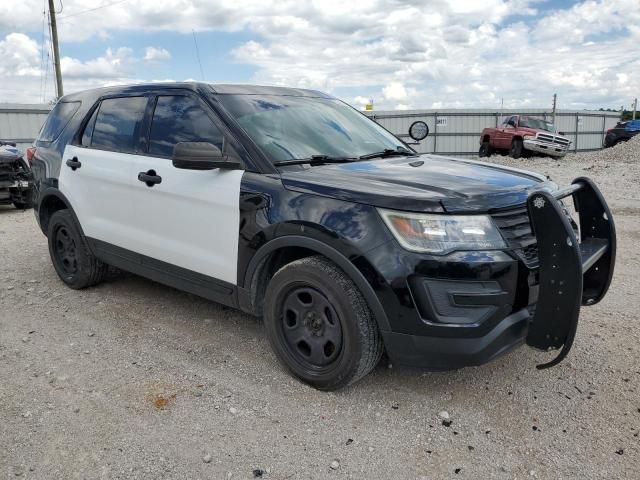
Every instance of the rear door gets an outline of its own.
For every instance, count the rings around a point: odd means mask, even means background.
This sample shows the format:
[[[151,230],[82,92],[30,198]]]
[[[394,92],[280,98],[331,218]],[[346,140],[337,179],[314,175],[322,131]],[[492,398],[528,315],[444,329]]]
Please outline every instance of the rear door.
[[[210,142],[226,153],[230,148],[223,133],[224,127],[205,103],[193,93],[172,93],[168,95],[159,95],[149,109],[147,154],[135,156],[134,164],[132,194],[134,205],[137,244],[134,250],[152,258],[235,285],[237,281],[237,271],[240,185],[243,171],[218,169],[201,171],[174,168],[171,159],[174,147],[179,142]],[[148,183],[137,179],[139,173],[156,176],[160,183]]]
[[[77,145],[68,144],[63,155],[58,187],[68,199],[78,218],[86,236],[125,248],[132,248],[135,244],[134,214],[131,194],[133,179],[134,160],[140,148],[140,130],[149,98],[142,96],[103,98],[93,112],[83,131],[82,136]]]

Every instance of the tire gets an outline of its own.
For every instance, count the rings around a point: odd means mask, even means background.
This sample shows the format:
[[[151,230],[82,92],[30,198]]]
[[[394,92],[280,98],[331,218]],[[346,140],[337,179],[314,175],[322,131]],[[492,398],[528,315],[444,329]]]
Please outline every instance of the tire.
[[[20,210],[24,210],[33,208],[33,193],[31,189],[27,190],[25,195],[21,195],[23,200],[17,200],[12,202],[15,208]]]
[[[69,287],[75,289],[81,289],[98,284],[106,277],[108,266],[96,258],[89,249],[86,240],[81,233],[70,211],[64,209],[55,212],[50,218],[47,235],[50,255],[54,267],[61,280]]]
[[[322,256],[312,256],[289,263],[276,272],[266,289],[264,307],[264,320],[268,338],[272,348],[280,362],[296,377],[317,389],[327,391],[339,389],[355,382],[369,373],[378,363],[383,352],[383,343],[375,320],[363,296],[351,279],[335,264]]]
[[[523,143],[521,139],[516,138],[512,140],[511,150],[510,148],[509,154],[512,158],[517,159],[521,158],[522,155],[524,150],[523,147]]]
[[[480,147],[478,155],[480,156],[478,157],[490,157],[491,155],[491,150],[490,143],[488,142],[483,142]]]
[[[25,202],[14,201],[13,204],[16,209],[21,210],[25,210],[33,208],[33,203],[29,201]]]

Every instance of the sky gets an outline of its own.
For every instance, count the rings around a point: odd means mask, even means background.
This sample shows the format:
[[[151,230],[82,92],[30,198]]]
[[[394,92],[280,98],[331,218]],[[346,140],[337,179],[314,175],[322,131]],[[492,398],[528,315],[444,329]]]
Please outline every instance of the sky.
[[[214,83],[249,83],[302,87],[325,91],[359,108],[372,98],[376,110],[435,108],[495,108],[550,107],[554,92],[558,94],[558,108],[580,109],[629,107],[635,97],[640,96],[640,0],[426,0],[119,0],[56,0],[61,61],[65,93],[106,85],[173,80],[202,80]],[[56,98],[45,0],[2,0],[0,7],[0,102],[23,103],[48,103]]]

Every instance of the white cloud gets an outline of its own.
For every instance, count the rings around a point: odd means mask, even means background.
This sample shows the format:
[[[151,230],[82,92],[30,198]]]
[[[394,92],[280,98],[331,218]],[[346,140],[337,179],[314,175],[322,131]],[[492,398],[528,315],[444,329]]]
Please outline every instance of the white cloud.
[[[390,84],[384,87],[382,91],[385,99],[387,100],[404,101],[407,97],[407,92],[403,84],[396,82],[391,82]]]
[[[11,33],[6,36],[4,40],[0,40],[0,75],[7,75],[22,76],[35,75],[39,73],[40,51],[38,44],[33,40],[27,36],[21,33]]]
[[[61,57],[61,71],[64,78],[106,79],[120,78],[126,75],[130,68],[131,63],[134,61],[132,57],[133,51],[129,48],[123,47],[116,50],[108,49],[103,56],[85,62],[69,57]]]
[[[171,55],[169,51],[163,48],[147,47],[145,50],[144,61],[150,62],[165,61],[171,59]]]
[[[506,105],[549,106],[551,95],[558,92],[561,107],[618,106],[638,94],[635,79],[640,78],[640,2],[636,0],[583,0],[568,8],[552,10],[537,0],[432,0],[427,4],[422,0],[235,0],[141,0],[104,7],[104,0],[65,0],[59,23],[63,55],[65,44],[97,36],[111,41],[122,31],[151,32],[242,31],[252,38],[228,53],[236,62],[250,65],[258,71],[245,81],[314,88],[334,92],[349,92],[347,99],[360,106],[373,94],[376,109],[431,107],[495,107],[503,97]],[[159,47],[148,47],[138,59],[129,49],[113,48],[91,60],[63,58],[63,70],[71,85],[93,85],[145,75],[140,61],[171,60],[169,52]],[[11,52],[11,58],[0,65],[0,98],[22,78],[40,72],[40,51],[34,35],[13,34],[0,41],[0,52]],[[3,0],[0,5],[0,32],[28,32],[40,24],[41,0]],[[100,10],[75,15],[96,8]]]

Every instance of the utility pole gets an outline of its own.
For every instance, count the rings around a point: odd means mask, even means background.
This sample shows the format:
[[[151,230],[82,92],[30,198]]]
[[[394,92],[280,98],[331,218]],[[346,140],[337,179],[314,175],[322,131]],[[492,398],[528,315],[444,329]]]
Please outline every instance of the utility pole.
[[[48,0],[51,31],[53,47],[53,56],[56,79],[56,92],[58,98],[64,95],[63,90],[62,78],[60,68],[60,60],[58,42],[58,38],[54,4],[53,0]]]
[[[636,98],[635,97],[633,105],[633,109],[632,120],[635,120],[636,116],[637,105],[638,99]]]
[[[553,96],[552,116],[552,123],[555,127],[556,121],[556,111],[557,99],[557,95],[555,92]]]

